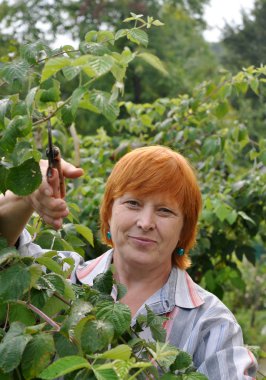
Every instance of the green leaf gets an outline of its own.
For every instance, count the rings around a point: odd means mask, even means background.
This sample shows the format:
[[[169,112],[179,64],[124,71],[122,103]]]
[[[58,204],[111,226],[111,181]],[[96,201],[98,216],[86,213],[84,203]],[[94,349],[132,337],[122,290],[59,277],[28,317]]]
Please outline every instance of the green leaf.
[[[22,364],[21,364],[23,376],[28,380],[37,378],[40,372],[43,371],[46,366],[50,363],[52,355],[54,354],[55,350],[53,338],[52,336],[45,333],[41,333],[34,335],[33,339],[29,342],[25,349],[23,353],[22,360]]]
[[[158,26],[162,26],[165,25],[165,24],[161,22],[162,21],[156,19],[156,21],[155,19],[152,23],[152,25]]]
[[[113,274],[110,268],[107,271],[96,276],[93,282],[93,284],[92,288],[97,290],[102,293],[109,295],[111,294],[113,283]]]
[[[6,185],[6,181],[8,174],[8,169],[7,169],[3,166],[0,164],[0,192],[5,193],[7,189]]]
[[[89,320],[84,326],[82,330],[81,337],[81,345],[83,350],[87,353],[94,353],[106,349],[113,339],[114,333],[113,325],[109,321],[93,320]]]
[[[127,287],[124,285],[119,283],[115,286],[117,286],[117,301],[118,301],[122,298],[124,297],[127,292]]]
[[[88,241],[91,246],[94,246],[93,235],[91,229],[83,225],[79,224],[74,224],[75,230],[80,234]]]
[[[98,77],[105,74],[110,71],[114,64],[114,62],[113,58],[109,55],[103,55],[105,56],[91,57],[90,57],[89,61],[89,65],[93,70]]]
[[[7,64],[4,64],[0,69],[0,78],[2,77],[5,81],[11,84],[16,80],[20,83],[22,83],[26,79],[28,75],[28,71],[30,67],[30,66],[27,62],[22,60],[18,61],[14,60]]]
[[[48,61],[46,62],[42,72],[41,79],[41,83],[43,82],[55,74],[62,69],[67,66],[71,66],[71,61],[69,58],[63,57],[56,57],[54,58],[48,59]]]
[[[25,348],[28,343],[32,338],[30,335],[23,335],[25,327],[24,325],[18,322],[16,322],[11,324],[10,330],[8,331],[0,345],[0,367],[4,373],[10,372],[18,366],[20,362]]]
[[[40,278],[40,279],[39,283],[43,281],[44,281],[43,284],[46,284],[46,287],[51,290],[54,291],[58,292],[59,294],[64,295],[65,287],[65,281],[62,277],[57,274],[53,273],[49,273]]]
[[[32,126],[31,120],[26,116],[15,116],[4,131],[0,141],[0,155],[4,156],[9,153],[11,153],[14,149],[16,144],[17,138],[26,136],[30,133]]]
[[[57,273],[55,274],[63,275],[64,273],[60,264],[59,264],[54,260],[51,258],[45,256],[41,256],[41,257],[36,258],[36,260],[39,264],[43,265],[48,269],[51,271]]]
[[[223,101],[225,102],[221,102],[215,107],[214,112],[215,116],[220,119],[224,117],[229,111],[229,106],[227,101]]]
[[[6,98],[7,99],[4,99],[0,100],[0,131],[5,125],[5,121],[4,123],[5,116],[7,112],[10,102],[10,100]]]
[[[163,326],[163,322],[165,322],[166,318],[161,316],[156,315],[147,305],[145,307],[147,311],[147,325],[150,327],[153,338],[158,341],[164,342],[166,338],[166,331],[164,327]]]
[[[111,122],[115,121],[119,114],[119,107],[117,102],[111,100],[110,94],[106,92],[94,90],[89,95],[89,99],[92,104],[93,105]]]
[[[162,62],[158,57],[152,54],[147,52],[144,52],[137,55],[137,56],[142,59],[153,67],[159,71],[164,75],[167,76],[169,75]]]
[[[33,101],[34,103],[36,93],[39,88],[40,87],[35,87],[31,89],[28,93],[25,99],[26,109],[27,107],[28,114],[31,114],[32,112]]]
[[[115,35],[115,40],[117,40],[123,37],[127,36],[128,30],[129,29],[121,29],[117,31]]]
[[[187,353],[182,351],[180,352],[179,352],[174,362],[170,367],[171,371],[173,372],[177,370],[183,370],[189,367],[192,363],[192,359],[190,355]]]
[[[72,305],[69,317],[67,318],[62,326],[62,329],[66,331],[74,328],[81,319],[85,317],[90,313],[92,312],[93,308],[93,306],[87,301],[79,300],[75,300],[75,301]]]
[[[75,115],[79,105],[79,103],[83,97],[86,92],[87,92],[86,88],[82,87],[77,87],[72,94],[71,98],[71,102],[70,103],[71,109],[73,116]]]
[[[119,345],[114,348],[110,349],[102,354],[98,355],[97,354],[97,359],[107,359],[118,360],[118,359],[126,361],[129,360],[132,352],[132,347],[131,349],[128,345],[122,344],[123,345]]]
[[[143,45],[143,46],[147,47],[148,43],[148,36],[146,32],[140,29],[135,28],[127,30],[127,38],[131,41],[139,45]]]
[[[25,326],[29,326],[34,324],[36,322],[35,317],[35,316],[31,310],[30,310],[24,305],[13,303],[15,304],[10,304],[9,319],[9,323],[15,322],[18,321],[22,322]]]
[[[17,250],[13,247],[8,247],[0,250],[0,265],[2,266],[7,264],[13,260],[13,259],[17,258],[21,257],[20,256]]]
[[[182,380],[208,380],[208,378],[204,375],[200,373],[192,372],[193,373],[185,374],[182,376]]]
[[[22,297],[25,291],[28,290],[30,283],[30,275],[27,267],[19,263],[17,263],[6,269],[0,272],[0,300],[4,300],[6,302],[16,300]]]
[[[60,82],[56,80],[52,80],[49,84],[48,88],[44,89],[40,89],[39,94],[41,103],[42,102],[56,102],[60,100],[60,94],[61,96],[60,89]]]
[[[39,164],[33,159],[29,159],[24,162],[20,165],[10,169],[6,181],[6,187],[14,193],[22,196],[27,195],[31,193],[38,188],[42,180],[42,176],[40,170]]]
[[[37,61],[39,57],[41,52],[51,53],[50,52],[51,50],[48,45],[46,45],[43,41],[37,40],[37,41],[23,45],[20,47],[20,51],[21,57],[31,64],[37,63]]]
[[[42,379],[51,380],[82,368],[91,368],[91,367],[87,360],[82,357],[78,356],[66,356],[66,357],[59,359],[52,364],[42,372],[39,376]]]
[[[67,66],[62,69],[62,70],[64,77],[69,81],[76,77],[80,72],[80,68],[79,67]]]
[[[105,301],[97,304],[96,317],[105,321],[109,321],[113,325],[115,333],[119,336],[129,329],[131,321],[131,312],[128,306],[124,304],[117,303]]]
[[[96,366],[92,367],[94,373],[97,379],[98,380],[119,380],[119,378],[114,369],[110,368],[100,368],[104,366],[99,367]]]

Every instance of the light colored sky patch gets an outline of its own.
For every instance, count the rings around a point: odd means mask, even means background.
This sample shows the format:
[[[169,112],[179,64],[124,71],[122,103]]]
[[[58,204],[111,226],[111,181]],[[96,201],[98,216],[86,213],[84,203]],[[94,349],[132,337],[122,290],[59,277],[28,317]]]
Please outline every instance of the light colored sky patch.
[[[255,0],[211,0],[209,5],[205,7],[205,13],[204,18],[209,26],[207,30],[204,32],[204,36],[207,41],[212,42],[218,42],[221,37],[221,31],[226,23],[236,26],[241,24],[242,18],[241,14],[241,10],[244,10],[248,15],[254,6]]]

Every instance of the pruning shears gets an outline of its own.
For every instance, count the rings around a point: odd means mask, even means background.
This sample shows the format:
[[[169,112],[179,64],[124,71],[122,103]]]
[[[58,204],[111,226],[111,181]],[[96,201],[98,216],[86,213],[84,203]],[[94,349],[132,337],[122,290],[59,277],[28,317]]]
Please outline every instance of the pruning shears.
[[[65,183],[63,174],[61,166],[61,156],[60,149],[57,147],[53,145],[52,138],[52,129],[51,124],[49,119],[48,121],[48,146],[46,150],[46,155],[48,159],[48,165],[47,172],[46,174],[48,183],[49,183],[53,174],[53,169],[57,169],[59,177],[59,193],[61,198],[65,198]]]

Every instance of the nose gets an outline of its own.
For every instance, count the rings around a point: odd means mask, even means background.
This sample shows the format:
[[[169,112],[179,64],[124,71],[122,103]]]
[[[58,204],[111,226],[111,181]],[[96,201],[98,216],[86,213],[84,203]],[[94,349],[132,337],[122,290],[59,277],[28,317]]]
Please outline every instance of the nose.
[[[137,227],[143,229],[141,230],[148,231],[154,229],[156,224],[154,211],[151,208],[145,207],[139,212],[137,222]]]

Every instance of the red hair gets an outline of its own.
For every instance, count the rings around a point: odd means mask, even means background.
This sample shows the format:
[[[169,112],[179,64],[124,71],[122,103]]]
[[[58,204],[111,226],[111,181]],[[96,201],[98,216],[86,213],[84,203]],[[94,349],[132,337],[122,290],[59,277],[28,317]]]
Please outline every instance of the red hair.
[[[183,225],[178,246],[186,251],[183,256],[178,256],[174,251],[172,256],[173,260],[173,264],[182,269],[188,268],[190,264],[190,260],[188,256],[189,250],[195,245],[197,230],[197,224],[202,203],[201,199],[201,195],[195,174],[192,168],[186,159],[180,154],[166,147],[160,146],[150,146],[136,149],[128,153],[119,160],[114,167],[107,181],[105,191],[100,210],[101,229],[102,239],[105,244],[110,245],[110,240],[106,237],[109,230],[109,222],[112,212],[112,207],[114,200],[127,192],[133,192],[141,196],[157,193],[166,193],[177,202],[183,215]]]

